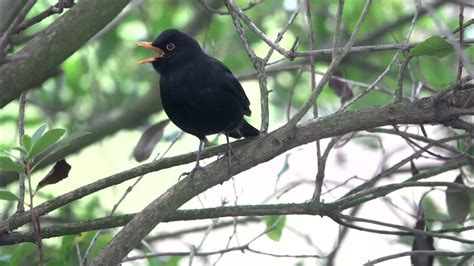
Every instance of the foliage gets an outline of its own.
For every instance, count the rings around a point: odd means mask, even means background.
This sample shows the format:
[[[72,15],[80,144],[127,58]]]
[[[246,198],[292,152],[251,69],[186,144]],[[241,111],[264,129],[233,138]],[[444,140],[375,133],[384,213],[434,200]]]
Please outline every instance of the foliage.
[[[95,152],[97,156],[86,164],[81,164],[78,176],[99,179],[134,166],[132,160],[118,160],[132,154],[140,161],[147,160],[155,149],[166,155],[165,147],[173,145],[178,133],[163,113],[138,112],[131,118],[125,116],[129,107],[142,104],[152,90],[157,90],[158,78],[152,67],[136,65],[137,61],[150,56],[147,50],[136,48],[135,42],[152,40],[164,29],[177,28],[190,33],[200,42],[206,52],[220,59],[239,77],[254,71],[229,15],[212,15],[200,3],[205,2],[216,9],[226,11],[221,1],[135,1],[113,22],[62,63],[57,71],[36,89],[28,91],[24,125],[26,134],[19,141],[16,129],[18,122],[18,105],[15,101],[2,109],[0,117],[1,130],[0,149],[4,152],[0,157],[0,177],[22,174],[37,183],[37,188],[26,188],[39,202],[47,201],[89,182],[78,180],[64,191],[62,182],[48,189],[38,189],[59,182],[69,175],[70,165],[56,158],[56,154],[76,155],[87,146],[93,149],[104,146],[108,153]],[[380,83],[370,91],[366,91],[368,86],[379,77],[395,56],[396,51],[354,53],[347,56],[338,68],[337,76],[346,81],[332,80],[323,89],[317,101],[319,116],[326,116],[338,112],[340,107],[359,95],[367,93],[364,97],[350,104],[348,110],[359,110],[393,103],[396,87],[410,100],[433,95],[456,81],[458,57],[452,45],[434,24],[431,16],[423,15],[414,24],[414,32],[409,42],[418,44],[403,53]],[[277,129],[304,105],[310,96],[311,75],[307,58],[296,58],[294,62],[280,61],[283,56],[274,51],[266,70],[270,104],[270,130]],[[410,27],[410,20],[388,28],[377,36],[372,34],[405,16],[412,16],[414,8],[403,1],[374,1],[357,37],[355,45],[367,45],[401,43]],[[447,202],[437,202],[431,192],[416,206],[406,212],[416,212],[420,207],[424,211],[428,231],[460,228],[474,216],[474,198],[463,190],[452,189],[446,192]],[[83,253],[90,247],[88,258],[92,258],[112,239],[113,233],[108,231],[99,236],[94,246],[95,232],[86,232],[76,235],[67,235],[43,242],[46,265],[78,265],[77,248]],[[275,38],[293,13],[298,1],[243,1],[236,1],[240,7],[255,3],[245,14],[271,39]],[[47,216],[66,222],[91,220],[109,215],[117,202],[100,196],[73,202]],[[311,1],[312,26],[315,50],[333,47],[337,1]],[[37,246],[29,242],[3,247],[0,251],[0,265],[27,265],[33,261],[37,262]],[[309,51],[308,30],[303,9],[280,43],[281,48],[290,49],[298,36],[300,41],[297,51]],[[54,14],[13,37],[11,54],[18,52],[32,38],[52,24],[63,14]],[[342,45],[347,41],[355,28],[365,1],[346,1],[343,18]],[[335,145],[338,150],[349,142],[368,152],[385,152],[386,147],[373,135],[358,132]],[[265,219],[266,236],[278,245],[284,231],[289,234],[287,215],[268,215]],[[243,77],[241,81],[252,102],[253,116],[247,120],[256,125],[260,120],[260,100],[256,78]],[[6,217],[13,215],[18,199],[17,184],[13,183],[0,190],[1,213]],[[286,178],[300,175],[292,170],[298,162],[297,151],[291,150],[277,168],[276,183],[285,183]],[[265,57],[269,48],[257,35],[244,27],[250,46],[259,57]],[[451,30],[457,27],[459,18],[448,9],[456,4],[438,7],[437,13]],[[158,177],[145,194],[153,199],[169,186],[168,182]],[[172,256],[147,259],[148,265],[178,265],[183,257]],[[473,166],[459,167],[461,179],[453,183],[464,186],[472,185]],[[30,19],[55,5],[57,1],[38,1],[25,19]],[[463,155],[473,156],[472,138],[458,139],[455,148]],[[316,73],[324,73],[330,64],[330,55],[316,56],[315,67]],[[435,139],[462,133],[460,129],[453,130],[446,127],[429,136]],[[95,130],[105,123],[105,128],[100,137],[77,147],[77,141],[96,134]],[[398,74],[404,59],[410,61],[403,81]],[[172,152],[173,156],[190,150],[191,144],[187,142]],[[398,241],[410,248],[414,237],[400,236]],[[218,136],[205,144],[212,149],[224,140]],[[130,118],[137,127],[121,131],[120,123],[128,123]],[[304,66],[282,71],[269,71],[295,63]],[[472,59],[473,46],[465,44],[466,54]],[[147,202],[126,203],[136,208],[143,208]],[[121,187],[110,189],[115,196],[124,194]],[[147,247],[139,247],[139,254],[154,253]],[[340,149],[337,156],[357,160]],[[139,131],[145,132],[133,153],[133,144],[139,140]],[[414,228],[417,218],[412,216],[407,227]],[[455,260],[436,258],[444,266]],[[417,164],[421,174],[431,171]],[[46,162],[50,173],[40,172]],[[382,172],[389,167],[388,162],[380,167]],[[408,141],[402,145],[419,148]],[[358,173],[351,174],[356,179],[362,179]],[[159,107],[158,98],[151,103]],[[129,209],[118,209],[115,215]],[[464,33],[472,32],[472,24]],[[54,224],[42,223],[42,227]],[[322,75],[317,74],[317,83]]]

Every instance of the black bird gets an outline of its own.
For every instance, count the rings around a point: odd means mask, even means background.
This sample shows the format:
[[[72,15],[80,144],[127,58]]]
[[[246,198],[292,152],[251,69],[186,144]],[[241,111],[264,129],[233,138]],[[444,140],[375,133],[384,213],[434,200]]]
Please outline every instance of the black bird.
[[[195,136],[200,139],[195,168],[188,174],[191,178],[197,169],[201,169],[199,162],[206,135],[221,133],[225,134],[228,146],[229,170],[230,172],[230,157],[232,152],[228,136],[239,139],[258,136],[260,132],[244,120],[244,115],[251,116],[251,111],[249,107],[250,103],[241,85],[229,69],[220,61],[208,55],[203,51],[198,42],[186,34],[175,29],[164,30],[153,42],[140,42],[136,44],[156,52],[157,56],[140,61],[139,64],[151,63],[156,71],[160,74],[160,90],[162,105],[164,110],[172,122],[184,131]]]

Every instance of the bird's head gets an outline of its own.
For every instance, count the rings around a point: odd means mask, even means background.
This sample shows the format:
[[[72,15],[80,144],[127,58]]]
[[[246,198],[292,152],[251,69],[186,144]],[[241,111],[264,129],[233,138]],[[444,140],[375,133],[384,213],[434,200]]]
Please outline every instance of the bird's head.
[[[180,67],[180,64],[194,57],[201,55],[203,52],[198,42],[186,34],[175,29],[169,29],[164,31],[152,42],[139,42],[136,44],[156,52],[156,56],[145,59],[138,62],[139,64],[152,63],[155,70],[162,74],[166,70],[176,67]]]

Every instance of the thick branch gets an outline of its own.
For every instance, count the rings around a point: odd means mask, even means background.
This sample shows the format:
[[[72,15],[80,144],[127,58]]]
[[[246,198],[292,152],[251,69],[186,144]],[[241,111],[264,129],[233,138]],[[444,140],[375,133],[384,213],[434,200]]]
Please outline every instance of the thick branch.
[[[82,0],[57,20],[50,26],[35,37],[19,53],[27,55],[28,59],[14,61],[0,66],[0,108],[3,107],[11,101],[19,97],[21,92],[32,88],[40,84],[52,75],[59,65],[98,32],[108,23],[128,4],[130,0],[103,1],[97,0]]]
[[[237,155],[242,160],[233,173],[241,172],[270,159],[294,147],[319,139],[336,136],[352,132],[386,125],[403,124],[442,123],[456,118],[461,115],[474,115],[474,106],[467,109],[460,109],[448,106],[449,93],[439,103],[435,107],[431,98],[425,98],[413,103],[405,102],[361,110],[344,112],[331,115],[292,130],[281,128],[265,136],[250,142],[246,141],[240,141],[241,147],[234,145],[237,150]],[[42,215],[83,197],[108,187],[115,185],[144,174],[179,165],[192,162],[195,157],[195,153],[188,154],[164,159],[155,162],[142,165],[97,181],[51,200],[40,205],[35,208],[38,215]],[[191,198],[199,193],[198,189],[204,189],[216,183],[221,183],[228,178],[226,168],[221,165],[219,160],[208,167],[209,175],[203,179],[203,173],[197,175],[196,182],[200,181],[201,186],[187,187],[187,180],[178,184],[178,188],[174,187],[164,195],[166,196],[179,188],[192,189],[192,193],[188,191],[181,195]],[[16,214],[0,223],[0,234],[29,222],[29,211],[22,214]],[[223,150],[221,146],[204,151],[204,156],[209,157],[217,154]],[[459,93],[465,96],[461,99],[467,99],[472,90],[464,90]],[[246,156],[242,154],[252,154],[255,156]]]
[[[38,170],[67,156],[75,153],[102,139],[115,133],[122,129],[130,128],[134,128],[151,115],[151,114],[160,112],[162,108],[159,94],[158,81],[150,81],[157,85],[151,87],[149,92],[141,98],[126,106],[120,106],[102,115],[95,117],[91,124],[84,128],[79,129],[82,131],[91,133],[84,137],[74,141],[69,145],[59,150],[42,162],[40,166],[36,167],[35,170]],[[191,35],[194,35],[207,25],[212,18],[204,8],[197,8],[193,18],[187,25],[184,31]],[[16,173],[0,171],[0,187],[4,187],[14,181],[18,180],[18,176]],[[218,0],[215,0],[216,4],[219,4]]]
[[[243,147],[235,146],[240,154],[254,154],[255,158],[243,155],[239,157],[243,159],[240,165],[236,166],[236,173],[243,171],[268,160],[294,147],[319,139],[336,136],[352,132],[386,125],[403,124],[442,123],[456,118],[461,115],[474,114],[474,106],[467,109],[460,109],[449,106],[448,102],[449,94],[437,103],[436,107],[431,98],[425,98],[413,103],[403,102],[380,107],[362,110],[337,113],[310,123],[292,130],[281,128],[252,142],[244,141],[239,142]],[[147,173],[191,162],[195,159],[195,152],[170,158],[165,158],[156,162],[145,164],[100,180],[72,191],[36,207],[36,211],[40,216],[78,199],[103,189]],[[29,222],[29,216],[27,212],[23,214],[16,214],[0,223],[0,233],[10,230]],[[228,177],[222,173],[213,175],[210,171],[208,176],[213,178],[208,180],[214,182],[224,182]],[[204,157],[214,156],[223,150],[221,146],[204,151]],[[218,170],[215,166],[220,166],[221,159],[207,168]],[[466,96],[473,90],[464,90],[459,93]],[[462,97],[463,100],[469,97]],[[203,175],[198,173],[198,177]]]
[[[414,235],[415,233],[407,230],[391,231],[385,231],[361,228],[344,222],[338,218],[338,214],[335,210],[341,211],[334,203],[326,204],[322,203],[318,205],[309,203],[286,203],[282,204],[250,205],[197,209],[187,210],[178,210],[172,215],[162,222],[186,221],[221,218],[226,217],[247,217],[236,221],[239,223],[256,222],[262,221],[258,216],[277,215],[311,215],[330,216],[339,223],[343,223],[356,229],[376,233],[405,236],[410,235]],[[42,228],[41,236],[43,239],[67,235],[72,235],[90,231],[114,228],[124,226],[137,215],[135,214],[129,214],[106,217],[93,220],[58,224],[53,225]],[[0,246],[9,245],[26,242],[35,242],[34,231],[26,231],[24,232],[14,232],[0,237]],[[206,229],[208,226],[186,229],[181,231],[166,233],[161,233],[157,236],[147,239],[147,241],[160,240],[173,237],[175,238],[187,233],[191,233]],[[467,226],[459,228],[431,231],[425,234],[438,237],[445,233],[472,230],[474,226]],[[233,224],[232,220],[218,223],[215,228],[225,227]],[[439,184],[435,182],[433,183],[418,183],[424,186],[434,186]],[[398,187],[400,188],[418,185],[418,184],[414,183]],[[460,187],[455,184],[449,184],[455,187]]]
[[[433,106],[432,98],[425,98],[414,103],[406,102],[393,104],[382,107],[334,114],[296,129],[281,128],[264,137],[259,138],[245,145],[236,152],[236,156],[241,159],[239,165],[233,165],[232,173],[237,174],[254,166],[267,161],[284,152],[299,145],[319,139],[385,125],[398,124],[407,124],[438,123],[448,120],[454,119],[460,115],[474,114],[474,107],[467,109],[460,109],[448,106],[446,98],[443,105]],[[222,158],[206,167],[206,172],[200,172],[194,176],[194,184],[185,179],[176,184],[151,203],[121,230],[93,261],[93,265],[111,265],[119,263],[156,225],[171,215],[181,206],[195,196],[208,189],[229,179],[226,163],[226,158]],[[243,154],[251,154],[254,156],[247,156]],[[470,91],[463,91],[463,93],[470,93]]]
[[[331,115],[292,130],[281,128],[265,136],[250,142],[241,140],[236,146],[236,154],[241,160],[239,165],[234,165],[232,172],[236,174],[268,160],[292,148],[315,140],[386,125],[399,124],[405,124],[442,123],[456,118],[461,115],[474,115],[474,106],[464,110],[449,106],[449,94],[445,94],[434,106],[433,98],[425,98],[413,103],[407,102],[402,102],[381,107],[377,107],[361,110],[344,112]],[[194,187],[186,178],[171,188],[147,208],[144,213],[137,216],[143,229],[129,235],[129,237],[137,236],[132,241],[139,241],[160,221],[174,213],[177,208],[196,195],[214,185],[219,184],[228,179],[226,158],[223,158],[211,164],[207,168],[208,176],[200,171],[194,178]],[[147,173],[194,161],[195,153],[190,153],[139,166],[129,170],[107,177],[46,202],[36,207],[36,213],[40,216],[76,200],[108,187]],[[21,214],[16,214],[0,223],[0,234],[16,228],[30,221],[29,211]],[[222,147],[205,150],[207,157],[215,155],[220,151]],[[463,99],[467,99],[472,90],[464,90],[459,92]],[[129,224],[137,227],[137,220]],[[122,250],[123,257],[128,253]],[[244,154],[253,154],[254,156],[244,156]]]

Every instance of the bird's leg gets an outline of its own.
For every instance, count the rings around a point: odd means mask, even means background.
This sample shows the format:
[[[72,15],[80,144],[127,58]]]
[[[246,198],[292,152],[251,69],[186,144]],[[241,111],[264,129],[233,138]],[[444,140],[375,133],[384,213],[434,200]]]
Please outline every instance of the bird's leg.
[[[179,178],[184,177],[182,176],[187,176],[189,177],[191,182],[193,183],[193,178],[195,173],[200,170],[207,172],[206,169],[200,166],[200,159],[202,150],[204,146],[204,137],[202,140],[200,137],[199,147],[197,152],[196,163],[193,169],[189,172],[185,172],[182,174],[181,174]]]
[[[234,158],[237,162],[239,165],[239,161],[234,152],[230,143],[228,133],[229,132],[225,131],[226,140],[228,148],[227,150],[228,164],[228,169],[229,175],[232,175],[231,168],[232,164],[232,160],[231,157],[235,157]]]

